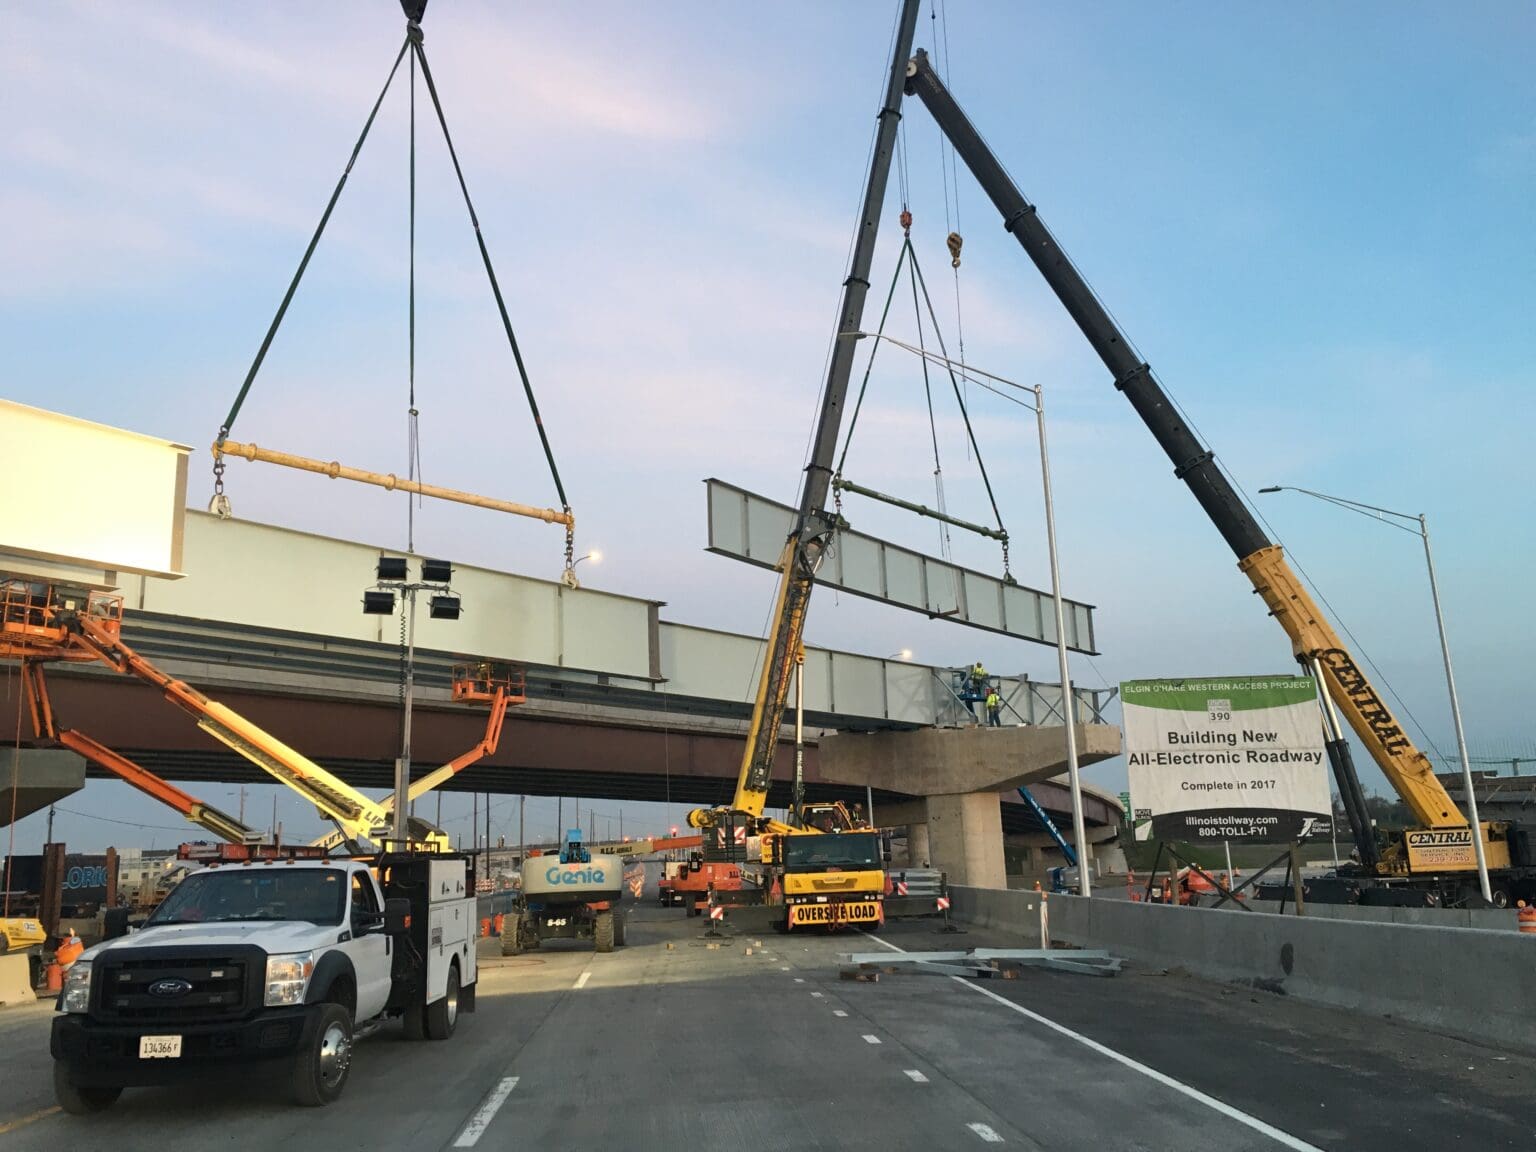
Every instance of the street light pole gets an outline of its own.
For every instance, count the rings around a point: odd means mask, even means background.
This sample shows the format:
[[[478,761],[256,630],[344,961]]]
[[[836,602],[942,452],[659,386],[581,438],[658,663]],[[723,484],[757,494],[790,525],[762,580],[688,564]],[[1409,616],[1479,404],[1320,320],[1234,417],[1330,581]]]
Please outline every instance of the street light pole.
[[[1424,514],[1407,514],[1302,488],[1287,486],[1273,486],[1259,490],[1262,493],[1293,491],[1369,515],[1380,520],[1389,517],[1417,525],[1415,530],[1400,524],[1395,525],[1420,534],[1425,554],[1434,611],[1445,671],[1453,722],[1466,797],[1467,815],[1471,829],[1481,893],[1485,901],[1491,902],[1492,894],[1474,785],[1441,605],[1426,518]]]
[[[1484,900],[1491,902],[1492,897],[1474,785],[1448,643],[1441,607],[1426,518],[1422,512],[1417,518],[1425,553],[1432,597],[1441,647],[1456,739],[1466,794],[1468,815],[1472,828],[1480,886]]]
[[[1092,895],[1090,878],[1076,736],[1076,703],[1072,688],[1065,635],[1064,609],[1061,591],[1054,512],[1043,403],[1043,389],[1037,385],[1034,389],[1043,483],[1043,492],[1062,699],[1074,836],[1080,896],[1088,897]]]

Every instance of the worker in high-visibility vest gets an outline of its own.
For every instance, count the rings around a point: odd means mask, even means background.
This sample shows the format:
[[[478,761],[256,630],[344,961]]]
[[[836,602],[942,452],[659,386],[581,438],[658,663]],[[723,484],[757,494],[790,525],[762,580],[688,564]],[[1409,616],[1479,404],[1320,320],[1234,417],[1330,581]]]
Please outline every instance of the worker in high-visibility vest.
[[[995,687],[988,690],[986,698],[986,707],[989,727],[1001,727],[1000,716],[1003,700]]]

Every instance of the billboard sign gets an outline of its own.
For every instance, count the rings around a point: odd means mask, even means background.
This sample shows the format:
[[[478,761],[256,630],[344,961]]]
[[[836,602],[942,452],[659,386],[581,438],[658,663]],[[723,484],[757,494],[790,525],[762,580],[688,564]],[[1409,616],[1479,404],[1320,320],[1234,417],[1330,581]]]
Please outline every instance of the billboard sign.
[[[1262,676],[1124,682],[1121,686],[1125,743],[1137,838],[1199,842],[1226,840],[1254,843],[1285,843],[1309,834],[1313,821],[1328,817],[1331,807],[1315,682],[1304,676]]]

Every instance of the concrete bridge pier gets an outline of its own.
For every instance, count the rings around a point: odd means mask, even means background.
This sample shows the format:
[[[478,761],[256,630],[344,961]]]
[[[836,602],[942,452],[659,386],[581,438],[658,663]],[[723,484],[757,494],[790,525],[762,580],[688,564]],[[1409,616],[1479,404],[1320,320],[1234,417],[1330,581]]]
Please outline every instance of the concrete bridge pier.
[[[1059,775],[1066,770],[1065,739],[1061,727],[931,729],[838,734],[821,737],[817,754],[823,782],[866,787],[918,797],[912,801],[878,808],[875,821],[883,828],[907,824],[913,866],[926,858],[932,867],[946,871],[952,884],[1001,889],[1007,887],[999,793]],[[1104,725],[1078,725],[1079,764],[1088,765],[1120,754],[1120,729]]]

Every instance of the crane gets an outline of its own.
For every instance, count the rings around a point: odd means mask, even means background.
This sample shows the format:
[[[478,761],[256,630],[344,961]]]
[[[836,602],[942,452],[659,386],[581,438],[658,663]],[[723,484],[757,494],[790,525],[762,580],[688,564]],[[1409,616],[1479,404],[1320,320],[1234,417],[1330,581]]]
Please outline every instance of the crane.
[[[1130,402],[1237,559],[1239,567],[1291,641],[1294,656],[1319,684],[1327,748],[1365,878],[1404,881],[1456,902],[1469,897],[1480,856],[1498,876],[1496,889],[1481,894],[1497,903],[1536,896],[1536,828],[1527,833],[1504,822],[1485,822],[1474,831],[1435,775],[1429,760],[1412,742],[1284,557],[1281,547],[1271,542],[1218,465],[1213,452],[1204,446],[1049,231],[1034,206],[1022,194],[938,76],[925,52],[919,49],[908,64],[905,93],[917,96],[1003,218],[1004,229],[1014,236],[1112,375],[1116,387]],[[1339,717],[1340,713],[1421,826],[1390,840],[1384,850],[1378,845]]]

